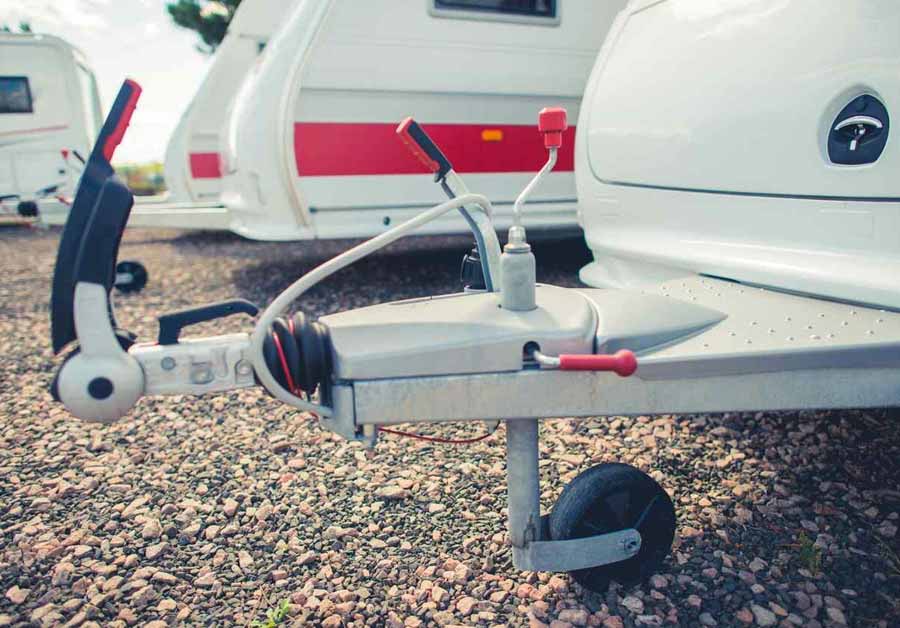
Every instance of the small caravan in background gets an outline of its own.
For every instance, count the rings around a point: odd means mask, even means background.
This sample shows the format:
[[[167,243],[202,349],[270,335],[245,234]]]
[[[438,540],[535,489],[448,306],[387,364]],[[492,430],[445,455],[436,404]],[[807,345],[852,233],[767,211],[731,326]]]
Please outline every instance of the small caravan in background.
[[[49,35],[0,33],[0,214],[64,218],[69,210],[65,200],[73,195],[81,172],[81,158],[87,158],[102,121],[97,85],[93,74],[83,54],[64,40]]]
[[[227,35],[216,50],[212,64],[188,107],[183,114],[169,141],[165,156],[165,177],[169,201],[188,203],[218,203],[221,187],[221,166],[219,156],[221,133],[234,97],[249,70],[259,58],[272,34],[283,22],[297,0],[244,0],[239,6],[228,27]]]
[[[172,140],[166,162],[166,178],[172,182],[171,206],[136,207],[129,224],[228,229],[252,239],[287,240],[372,236],[441,199],[441,193],[393,134],[403,118],[412,114],[445,150],[456,168],[474,189],[483,190],[495,203],[498,228],[508,226],[514,197],[544,160],[544,148],[533,126],[534,111],[548,105],[566,106],[574,118],[593,61],[623,0],[300,0],[282,2],[284,14],[272,10],[272,3],[244,0],[208,76]],[[571,128],[557,167],[529,208],[529,224],[536,230],[575,230],[578,225]],[[468,229],[461,217],[449,216],[428,226],[428,233],[461,233]],[[267,27],[279,26],[260,52]]]

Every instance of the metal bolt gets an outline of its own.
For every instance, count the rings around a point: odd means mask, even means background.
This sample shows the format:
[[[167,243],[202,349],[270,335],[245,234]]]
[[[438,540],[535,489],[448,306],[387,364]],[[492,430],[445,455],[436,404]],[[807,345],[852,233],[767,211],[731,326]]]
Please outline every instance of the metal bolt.
[[[170,356],[166,356],[160,361],[161,368],[167,371],[174,369],[176,365],[176,362],[174,358]]]

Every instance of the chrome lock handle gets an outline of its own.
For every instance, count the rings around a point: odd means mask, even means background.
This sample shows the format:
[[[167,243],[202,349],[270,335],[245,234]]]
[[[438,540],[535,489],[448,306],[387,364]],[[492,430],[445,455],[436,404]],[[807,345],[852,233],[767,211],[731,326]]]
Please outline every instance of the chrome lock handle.
[[[861,115],[855,115],[838,122],[834,128],[834,132],[839,132],[852,127],[853,136],[850,141],[849,150],[854,152],[857,148],[860,141],[868,132],[870,128],[874,130],[881,130],[884,126],[880,120],[871,116]]]

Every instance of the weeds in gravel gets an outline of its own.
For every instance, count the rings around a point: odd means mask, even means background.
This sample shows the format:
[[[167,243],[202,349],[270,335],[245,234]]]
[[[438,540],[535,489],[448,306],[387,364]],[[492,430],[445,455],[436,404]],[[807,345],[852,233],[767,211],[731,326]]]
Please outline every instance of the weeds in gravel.
[[[900,576],[900,557],[892,547],[879,536],[877,532],[873,532],[873,537],[876,541],[883,551],[883,556],[890,569],[892,576]]]
[[[287,600],[282,600],[277,607],[269,609],[266,613],[266,619],[262,621],[258,620],[254,620],[251,624],[251,628],[274,628],[282,623],[287,617],[291,606]]]
[[[801,532],[796,543],[790,546],[798,551],[798,557],[802,565],[811,573],[815,576],[820,573],[822,561],[822,551],[820,547],[816,546],[813,540],[809,538],[806,534]]]

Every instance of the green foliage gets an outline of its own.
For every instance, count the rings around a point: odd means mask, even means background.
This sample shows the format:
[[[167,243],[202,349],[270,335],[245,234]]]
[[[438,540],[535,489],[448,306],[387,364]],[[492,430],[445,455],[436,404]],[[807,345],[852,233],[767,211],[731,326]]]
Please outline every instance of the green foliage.
[[[177,0],[166,5],[167,11],[178,26],[197,32],[203,44],[197,46],[198,50],[207,54],[212,54],[225,36],[229,24],[241,0]]]
[[[254,620],[251,624],[252,628],[274,628],[283,622],[287,617],[290,610],[290,605],[287,600],[283,600],[277,607],[270,609],[266,612],[266,618],[264,621]]]
[[[32,33],[33,31],[30,23],[26,21],[21,21],[18,26],[18,32],[23,33]],[[9,33],[14,32],[8,24],[4,24],[0,27],[0,31]]]
[[[798,538],[796,546],[798,551],[798,557],[802,565],[812,574],[816,575],[820,572],[822,564],[822,549],[816,545],[805,533],[801,533]]]
[[[116,172],[134,194],[140,196],[156,195],[165,191],[163,164],[158,162],[122,164],[116,166]]]

